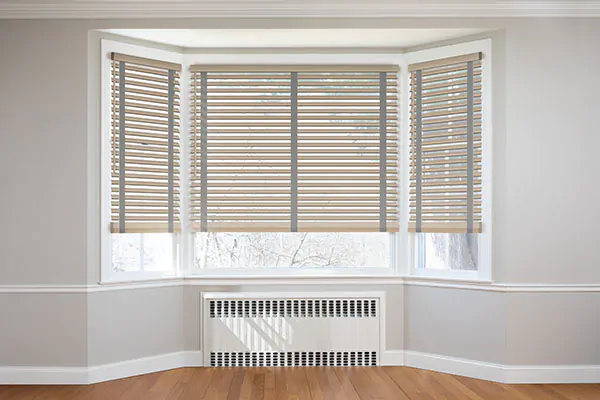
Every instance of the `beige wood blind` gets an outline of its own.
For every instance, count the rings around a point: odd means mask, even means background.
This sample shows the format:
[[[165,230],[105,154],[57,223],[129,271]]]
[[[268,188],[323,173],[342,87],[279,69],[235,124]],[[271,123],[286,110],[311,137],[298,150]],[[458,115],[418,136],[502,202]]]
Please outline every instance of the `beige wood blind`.
[[[462,56],[422,63],[409,66],[410,78],[410,211],[409,232],[465,233],[482,232],[482,200],[482,53],[475,53]]]
[[[192,66],[191,189],[191,214],[193,231],[397,231],[397,68],[391,66]]]
[[[180,204],[179,179],[180,157],[179,87],[180,65],[115,53],[112,53],[111,78],[111,232],[116,233],[174,232],[180,230],[179,208]]]

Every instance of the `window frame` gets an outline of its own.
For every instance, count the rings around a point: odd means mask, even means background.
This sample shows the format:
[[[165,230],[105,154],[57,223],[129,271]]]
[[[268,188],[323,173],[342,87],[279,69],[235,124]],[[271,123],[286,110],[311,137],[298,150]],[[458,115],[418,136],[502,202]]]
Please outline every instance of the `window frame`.
[[[408,244],[410,248],[409,275],[424,278],[492,282],[492,234],[493,230],[492,211],[492,195],[493,191],[492,166],[492,148],[493,144],[492,125],[492,52],[491,39],[484,39],[459,44],[432,48],[413,52],[406,54],[406,60],[408,64],[423,62],[477,52],[483,52],[482,67],[482,194],[482,214],[483,232],[478,235],[478,271],[458,270],[442,270],[422,268],[418,266],[423,250],[422,240],[417,237],[418,233],[409,233]],[[405,160],[400,167],[408,171],[410,158],[408,140],[410,109],[409,110],[408,74],[405,68],[403,76],[406,81],[405,91],[400,94],[405,102],[402,110],[406,116],[403,124],[405,145],[402,149],[401,160]],[[401,209],[408,213],[408,209]]]
[[[112,266],[112,235],[110,231],[111,215],[111,109],[111,62],[109,54],[113,52],[177,63],[181,63],[183,59],[183,54],[144,46],[135,45],[107,39],[101,39],[100,48],[101,57],[100,62],[100,283],[111,283],[176,278],[181,277],[181,269],[183,253],[183,233],[173,233],[174,258],[179,262],[173,261],[173,268],[168,271],[132,271],[114,272]],[[182,137],[187,134],[187,127],[182,123]],[[183,121],[184,103],[181,104],[181,117]],[[180,179],[184,179],[183,167],[180,171]],[[181,219],[185,217],[183,213],[185,209],[182,203]],[[185,79],[182,70],[181,80]],[[182,86],[182,98],[185,93]],[[183,142],[181,147],[185,148]]]
[[[278,53],[274,54],[210,53],[168,51],[147,45],[135,45],[107,39],[101,39],[100,82],[100,221],[100,283],[111,283],[178,278],[191,278],[290,277],[330,277],[334,279],[342,277],[394,277],[403,276],[421,278],[492,281],[492,132],[491,39],[487,39],[405,53]],[[117,52],[182,64],[181,78],[181,99],[189,98],[189,65],[196,64],[380,64],[392,63],[400,66],[398,99],[400,136],[399,141],[399,193],[408,193],[409,137],[409,78],[407,64],[458,55],[478,51],[483,51],[483,110],[482,165],[483,169],[482,186],[482,198],[484,233],[480,234],[478,242],[478,271],[442,270],[429,270],[417,267],[418,243],[415,234],[408,233],[409,205],[408,196],[399,195],[399,215],[400,233],[390,233],[389,266],[385,268],[374,267],[362,268],[296,268],[194,269],[192,264],[194,248],[189,223],[184,222],[180,233],[174,233],[174,242],[178,242],[177,257],[178,261],[172,271],[113,272],[112,267],[110,221],[110,83],[110,60],[107,54]],[[187,101],[182,101],[180,106],[181,130],[181,221],[188,221],[188,184],[189,128],[187,122],[190,118]]]

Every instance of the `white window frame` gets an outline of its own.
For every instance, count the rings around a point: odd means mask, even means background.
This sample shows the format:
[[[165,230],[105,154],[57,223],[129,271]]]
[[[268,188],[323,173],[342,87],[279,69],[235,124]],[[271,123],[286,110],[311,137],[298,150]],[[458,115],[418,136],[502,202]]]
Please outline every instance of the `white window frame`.
[[[100,237],[100,283],[137,281],[188,277],[192,278],[289,277],[330,277],[336,279],[342,277],[378,277],[409,276],[448,279],[490,281],[492,275],[491,254],[492,244],[491,240],[492,222],[491,214],[492,190],[491,168],[492,164],[491,95],[491,43],[489,39],[407,53],[297,54],[293,53],[269,54],[251,54],[229,53],[215,54],[174,52],[101,38],[100,93],[101,97],[100,120],[101,150],[100,181],[101,228]],[[484,52],[483,67],[484,102],[483,121],[484,134],[482,139],[483,163],[482,192],[484,233],[480,234],[478,242],[478,271],[453,271],[416,269],[416,236],[407,232],[409,213],[408,196],[399,195],[400,233],[390,233],[389,267],[350,268],[251,268],[193,269],[193,237],[188,223],[183,223],[181,233],[175,235],[178,262],[172,271],[156,272],[143,271],[125,272],[112,271],[110,220],[111,216],[110,195],[111,185],[110,160],[110,51],[182,64],[181,79],[181,99],[187,99],[189,94],[189,65],[196,64],[393,64],[400,66],[399,81],[399,123],[400,127],[399,156],[400,169],[399,193],[408,193],[409,136],[409,91],[407,65],[412,63],[453,56],[478,51]],[[188,221],[188,158],[189,116],[188,103],[182,100],[180,110],[182,143],[181,148],[182,163],[180,180],[182,187],[181,210],[181,221]]]
[[[294,54],[290,53],[270,54],[241,54],[237,53],[217,54],[206,54],[192,53],[185,55],[184,69],[188,70],[190,65],[199,64],[205,65],[209,64],[246,65],[308,64],[332,65],[341,64],[368,65],[389,64],[402,65],[403,61],[402,53],[380,53],[324,54]],[[396,233],[390,233],[389,266],[387,267],[345,268],[219,268],[192,269],[193,245],[192,242],[188,251],[189,261],[186,265],[185,276],[198,277],[268,276],[285,277],[305,277],[309,276],[322,277],[327,276],[336,277],[345,276],[352,277],[395,276],[399,274],[399,264],[397,254],[399,245],[400,235]],[[189,235],[190,241],[193,235]]]
[[[482,214],[483,232],[478,235],[478,271],[458,270],[444,270],[421,268],[417,268],[418,254],[422,249],[414,233],[409,234],[408,245],[412,250],[408,252],[409,256],[410,275],[418,277],[492,282],[492,234],[493,230],[492,211],[492,195],[493,191],[492,166],[492,148],[493,144],[492,127],[492,51],[491,39],[475,41],[412,52],[405,55],[407,64],[412,64],[477,52],[483,52],[482,69],[483,104],[482,109]],[[401,150],[403,153],[401,159],[405,160],[401,166],[407,171],[409,167],[409,147],[407,142]],[[406,102],[403,111],[408,115],[410,111],[408,104],[409,94],[407,88],[401,95]],[[404,141],[408,140],[409,123],[406,117],[403,124],[405,135]],[[408,74],[405,72],[406,86],[408,85]],[[408,213],[407,209],[402,209]]]
[[[111,116],[111,61],[109,55],[113,52],[177,63],[182,63],[183,55],[179,53],[124,43],[112,40],[102,39],[100,45],[101,52],[100,73],[100,161],[100,252],[100,283],[107,283],[176,278],[183,276],[181,269],[183,253],[183,233],[173,234],[174,257],[172,270],[158,271],[126,271],[120,272],[112,271],[111,242],[112,235],[110,231],[111,217]],[[181,124],[182,136],[187,136],[187,124]],[[182,121],[184,117],[183,110],[185,101],[181,103],[180,109]],[[181,82],[185,82],[185,76],[182,72]],[[181,173],[181,179],[186,179],[185,173]],[[182,211],[187,208],[182,203]],[[181,171],[186,171],[182,166]],[[183,180],[182,185],[187,182]]]

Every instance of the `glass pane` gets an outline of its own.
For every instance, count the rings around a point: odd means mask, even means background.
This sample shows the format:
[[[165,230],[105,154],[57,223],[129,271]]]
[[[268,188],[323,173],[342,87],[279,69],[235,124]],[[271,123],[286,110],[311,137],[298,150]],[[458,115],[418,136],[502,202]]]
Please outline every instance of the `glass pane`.
[[[115,234],[111,235],[112,250],[112,267],[114,272],[131,271],[167,271],[174,270],[174,254],[173,235],[169,233],[128,233],[124,234]]]
[[[428,233],[418,234],[419,252],[419,257],[418,268],[450,270],[465,270],[476,271],[478,263],[478,251],[477,234]]]
[[[194,268],[301,268],[326,267],[330,268],[347,267],[387,267],[389,263],[389,233],[276,233],[266,232],[210,233],[195,233],[194,238],[194,247],[195,253]]]

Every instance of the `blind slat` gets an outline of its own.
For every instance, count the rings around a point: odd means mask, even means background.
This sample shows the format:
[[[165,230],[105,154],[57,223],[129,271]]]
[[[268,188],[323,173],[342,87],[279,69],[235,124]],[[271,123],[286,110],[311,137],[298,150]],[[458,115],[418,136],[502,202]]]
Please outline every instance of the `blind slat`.
[[[180,204],[179,177],[179,111],[178,107],[179,75],[180,65],[113,53],[111,96],[112,111],[111,136],[112,173],[111,198],[111,232],[119,233],[179,232],[179,210]],[[169,224],[170,220],[177,224]],[[169,201],[170,194],[174,197]]]
[[[481,52],[457,57],[410,65],[410,135],[409,232],[454,233],[481,232],[482,150],[482,77]]]
[[[191,159],[202,150],[206,149],[207,173],[204,177],[197,168],[192,168],[190,209],[194,219],[201,222],[203,218],[200,198],[203,192],[207,195],[206,225],[199,223],[191,227],[195,230],[219,231],[306,230],[381,231],[380,215],[388,213],[386,231],[398,230],[396,185],[397,139],[397,76],[386,72],[398,67],[360,66],[191,66],[192,86],[204,90],[193,90]],[[204,124],[207,132],[206,143],[200,143],[197,127]],[[381,192],[381,179],[385,179],[383,198]],[[202,116],[203,91],[205,108]]]

